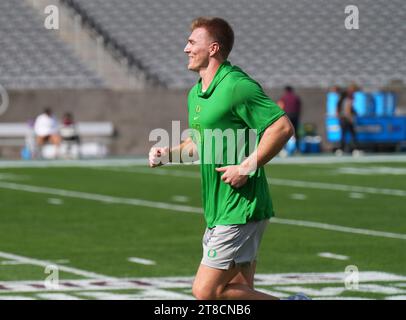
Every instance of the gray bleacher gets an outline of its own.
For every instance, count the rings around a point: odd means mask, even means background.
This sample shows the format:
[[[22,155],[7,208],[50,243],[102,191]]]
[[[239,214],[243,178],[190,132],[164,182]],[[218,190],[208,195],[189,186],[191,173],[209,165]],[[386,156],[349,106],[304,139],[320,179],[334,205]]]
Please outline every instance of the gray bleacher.
[[[44,24],[45,15],[42,17],[23,0],[14,0],[10,1],[0,0],[0,83],[3,87],[16,89],[39,88],[90,88],[103,86],[103,81],[83,65],[65,45],[58,38],[57,31],[45,29]]]
[[[232,63],[239,65],[266,87],[280,87],[287,83],[301,87],[323,87],[335,84],[348,84],[351,80],[365,86],[382,86],[393,80],[402,80],[406,84],[406,25],[405,21],[406,0],[354,0],[349,3],[340,0],[165,0],[74,0],[93,19],[118,42],[126,47],[136,58],[140,60],[150,74],[156,75],[170,87],[177,88],[190,87],[196,80],[196,75],[186,70],[186,57],[183,51],[189,31],[189,26],[192,19],[198,16],[220,16],[228,19],[236,31],[236,40],[234,50],[230,57]],[[346,30],[344,26],[345,15],[344,9],[347,4],[357,5],[360,13],[360,30]]]

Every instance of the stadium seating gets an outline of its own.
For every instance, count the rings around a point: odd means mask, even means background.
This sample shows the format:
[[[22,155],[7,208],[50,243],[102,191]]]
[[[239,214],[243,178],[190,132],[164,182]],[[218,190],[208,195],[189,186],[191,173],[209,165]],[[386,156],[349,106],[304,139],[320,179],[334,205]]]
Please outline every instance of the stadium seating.
[[[18,89],[57,88],[91,88],[103,86],[103,81],[94,74],[76,58],[67,46],[58,39],[57,31],[45,30],[44,23],[45,14],[43,18],[23,0],[14,0],[12,1],[0,1],[0,85],[7,88]]]
[[[344,25],[346,4],[339,0],[283,0],[204,0],[171,0],[63,0],[63,2],[75,8],[89,24],[94,26],[101,34],[129,57],[132,62],[141,66],[150,76],[154,76],[169,87],[176,88],[190,87],[196,79],[196,75],[186,70],[186,60],[183,51],[189,31],[188,27],[193,17],[205,15],[225,17],[234,26],[236,33],[235,48],[230,58],[232,62],[241,66],[266,87],[280,87],[287,83],[300,87],[324,87],[335,84],[342,85],[354,81],[364,86],[382,86],[395,79],[406,82],[406,65],[403,60],[406,55],[406,25],[401,17],[406,10],[405,0],[377,1],[360,0],[353,3],[359,7],[360,21],[359,30],[347,30]]]

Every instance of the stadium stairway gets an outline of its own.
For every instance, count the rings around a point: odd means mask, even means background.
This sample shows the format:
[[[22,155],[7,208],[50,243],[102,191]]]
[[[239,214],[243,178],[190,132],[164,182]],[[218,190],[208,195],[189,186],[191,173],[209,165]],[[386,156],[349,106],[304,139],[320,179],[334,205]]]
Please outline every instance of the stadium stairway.
[[[83,25],[81,17],[68,7],[58,0],[24,0],[30,5],[37,10],[39,14],[46,18],[44,11],[47,6],[54,5],[58,7],[59,11],[59,29],[57,33],[60,39],[64,41],[69,46],[85,65],[92,69],[97,75],[105,81],[107,87],[113,89],[141,89],[145,87],[145,78],[143,73],[139,70],[129,72],[128,66],[125,60],[113,56],[112,51],[109,51],[105,45],[102,37],[94,33]]]
[[[108,88],[115,89],[139,89],[145,87],[145,81],[143,73],[139,70],[129,72],[128,66],[125,60],[119,58],[114,56],[112,51],[109,51],[105,45],[102,37],[96,34],[84,26],[82,23],[81,17],[68,7],[64,6],[63,3],[57,0],[24,0],[36,9],[38,13],[44,15],[44,9],[50,5],[56,5],[59,9],[59,19],[60,27],[58,31],[59,38],[64,41],[85,64],[95,71],[97,75],[105,81]]]
[[[16,0],[14,1],[0,1],[0,12],[5,13],[0,16],[0,85],[7,89],[47,89],[62,88],[67,89],[90,88],[103,88],[105,84],[103,80],[99,77],[79,59],[66,44],[59,40],[58,36],[51,31],[44,28],[44,21],[25,0]]]

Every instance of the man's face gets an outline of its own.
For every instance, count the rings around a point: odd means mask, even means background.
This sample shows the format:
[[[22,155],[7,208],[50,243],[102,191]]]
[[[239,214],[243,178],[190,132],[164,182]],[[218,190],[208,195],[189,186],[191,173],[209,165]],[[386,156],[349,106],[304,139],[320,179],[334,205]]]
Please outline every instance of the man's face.
[[[184,52],[189,56],[188,68],[189,70],[198,72],[201,69],[207,67],[209,62],[209,58],[212,53],[213,40],[208,33],[205,28],[196,28],[191,34],[188,39],[188,43],[184,49]]]

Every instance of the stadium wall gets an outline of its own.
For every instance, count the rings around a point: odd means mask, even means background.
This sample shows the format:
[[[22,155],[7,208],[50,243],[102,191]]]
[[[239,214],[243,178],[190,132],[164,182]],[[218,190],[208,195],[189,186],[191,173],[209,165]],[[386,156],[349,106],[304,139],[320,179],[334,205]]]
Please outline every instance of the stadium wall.
[[[47,106],[52,108],[59,120],[66,111],[72,112],[76,121],[111,121],[117,130],[117,136],[113,140],[110,146],[110,155],[146,156],[149,149],[155,142],[149,142],[149,134],[153,129],[162,128],[171,132],[171,120],[180,121],[181,130],[187,129],[187,90],[174,90],[158,89],[138,91],[120,91],[99,89],[89,90],[59,90],[21,90],[9,91],[10,105],[6,112],[0,116],[0,122],[26,122],[36,117]],[[301,96],[303,103],[302,123],[315,123],[318,132],[325,142],[325,111],[326,89],[298,89],[297,93]],[[0,147],[0,158],[19,158],[19,148]],[[406,106],[406,88],[396,90],[399,98],[398,106]],[[281,89],[266,91],[272,99],[277,100],[282,93]],[[322,148],[327,151],[330,146],[324,143]],[[406,110],[401,110],[401,113],[406,113]]]

